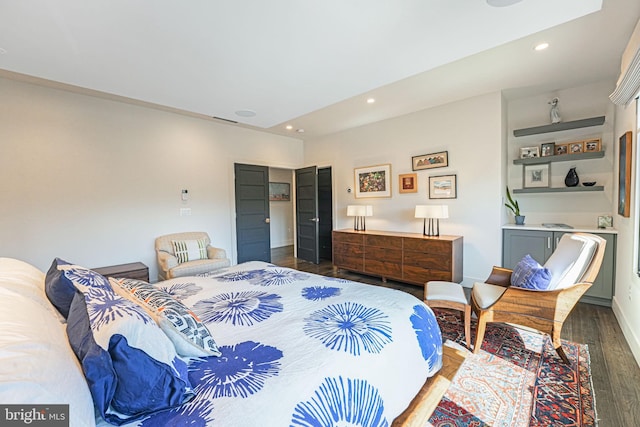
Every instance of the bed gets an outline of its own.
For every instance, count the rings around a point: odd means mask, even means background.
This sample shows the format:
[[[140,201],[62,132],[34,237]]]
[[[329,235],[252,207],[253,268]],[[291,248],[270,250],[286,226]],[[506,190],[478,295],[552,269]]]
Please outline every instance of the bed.
[[[306,273],[261,262],[248,262],[205,275],[172,279],[153,286],[184,306],[205,326],[214,342],[209,343],[217,354],[174,358],[184,365],[173,364],[174,369],[186,379],[179,402],[174,400],[170,408],[130,416],[113,410],[120,416],[107,422],[101,414],[90,377],[82,384],[85,359],[78,360],[64,339],[68,335],[74,349],[75,325],[83,322],[71,321],[71,311],[65,325],[61,320],[61,313],[48,303],[43,287],[44,274],[18,260],[0,259],[0,299],[9,317],[25,311],[38,312],[36,326],[30,319],[22,332],[0,339],[0,362],[3,386],[0,392],[0,401],[10,403],[69,403],[71,425],[85,426],[88,411],[99,427],[117,424],[128,426],[330,426],[335,425],[388,426],[405,411],[430,377],[441,369],[443,349],[439,327],[431,310],[417,298],[400,291]],[[15,349],[38,328],[37,339],[55,341],[56,356],[45,357],[42,351],[51,349],[52,343],[27,349],[17,358]],[[143,293],[144,283],[121,279],[110,283],[120,295],[144,294],[141,301],[153,299]],[[90,303],[95,288],[87,281],[77,285],[71,310],[80,302]],[[37,370],[14,381],[10,373],[35,364],[33,358],[47,362]],[[30,384],[42,391],[36,395],[29,395]],[[61,398],[67,387],[74,390],[69,397]],[[46,386],[39,384],[41,375],[46,375]],[[56,375],[62,375],[64,381],[56,384]],[[92,340],[99,343],[101,338],[93,335]],[[66,373],[59,365],[64,362]]]

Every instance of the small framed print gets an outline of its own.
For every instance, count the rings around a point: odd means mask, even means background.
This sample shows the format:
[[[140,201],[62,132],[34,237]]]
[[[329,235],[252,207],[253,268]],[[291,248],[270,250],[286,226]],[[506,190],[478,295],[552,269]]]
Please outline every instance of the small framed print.
[[[592,139],[584,141],[584,152],[597,152],[601,151],[601,139],[597,138],[598,139]]]
[[[584,145],[583,141],[579,141],[577,142],[573,142],[568,144],[568,153],[571,154],[576,154],[584,152]]]
[[[456,175],[445,175],[441,176],[433,176],[429,177],[429,199],[453,199],[457,198],[457,184]]]
[[[448,150],[440,152],[416,156],[412,156],[412,170],[414,171],[426,169],[445,167],[449,166],[448,157]]]
[[[545,164],[525,165],[523,169],[523,188],[541,188],[550,186],[550,163],[543,163]]]
[[[411,173],[409,174],[400,174],[398,178],[399,186],[399,193],[415,193],[418,191],[417,184],[417,173]]]
[[[568,144],[564,143],[566,144],[555,144],[555,155],[561,155],[568,154]]]
[[[598,216],[598,228],[602,229],[605,228],[609,228],[613,226],[612,216],[610,215],[604,215],[602,216]]]
[[[541,146],[541,157],[546,157],[550,156],[555,155],[555,142],[551,142],[547,143],[543,143]]]
[[[540,157],[539,148],[539,147],[535,146],[537,147],[526,147],[520,148],[520,158],[522,159],[531,158],[535,158]]]

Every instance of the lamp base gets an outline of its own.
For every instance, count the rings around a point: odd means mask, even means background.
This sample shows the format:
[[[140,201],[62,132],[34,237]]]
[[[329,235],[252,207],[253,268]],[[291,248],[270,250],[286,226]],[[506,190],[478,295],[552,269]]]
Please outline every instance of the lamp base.
[[[426,236],[433,237],[437,237],[440,235],[439,232],[439,219],[429,218],[429,222],[428,229],[426,223],[427,219],[426,217],[423,221],[423,235]]]

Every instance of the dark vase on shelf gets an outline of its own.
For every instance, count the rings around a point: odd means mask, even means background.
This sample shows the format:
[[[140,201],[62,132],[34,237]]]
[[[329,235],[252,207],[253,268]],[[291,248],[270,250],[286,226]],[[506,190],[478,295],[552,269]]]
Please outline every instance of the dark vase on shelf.
[[[579,178],[575,167],[571,167],[566,176],[564,181],[566,186],[569,187],[573,187],[577,186],[579,182]]]

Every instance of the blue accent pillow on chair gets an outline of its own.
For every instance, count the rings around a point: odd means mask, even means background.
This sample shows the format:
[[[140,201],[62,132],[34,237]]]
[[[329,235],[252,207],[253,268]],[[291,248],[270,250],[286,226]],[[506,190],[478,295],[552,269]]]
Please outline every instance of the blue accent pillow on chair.
[[[512,286],[522,288],[538,290],[548,290],[551,280],[551,274],[549,270],[541,265],[528,254],[520,260],[513,270],[511,278],[511,282]]]

